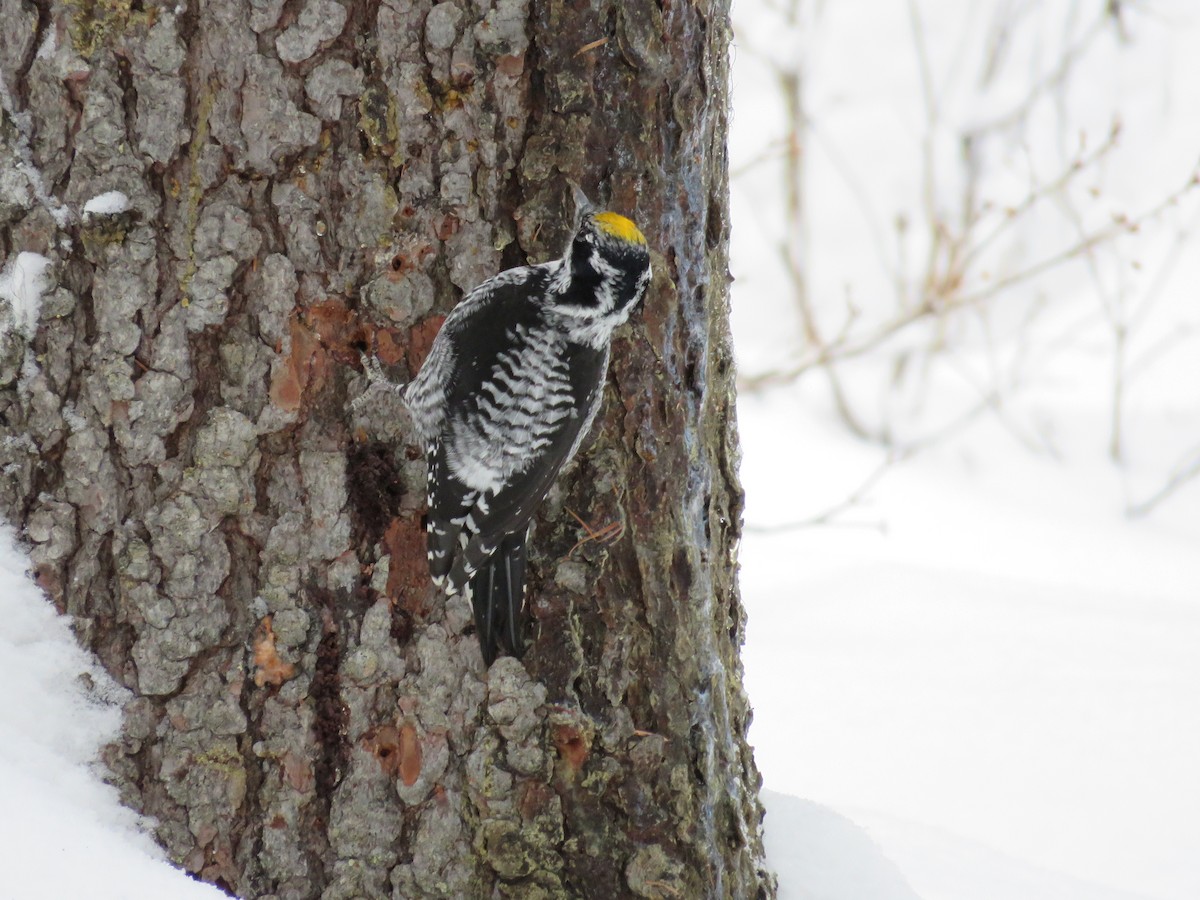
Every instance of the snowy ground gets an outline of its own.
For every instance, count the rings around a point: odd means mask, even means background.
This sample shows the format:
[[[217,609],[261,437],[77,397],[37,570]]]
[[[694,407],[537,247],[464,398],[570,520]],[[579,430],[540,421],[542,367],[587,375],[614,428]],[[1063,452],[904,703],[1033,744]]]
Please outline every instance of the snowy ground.
[[[965,447],[948,447],[889,473],[848,520],[862,525],[747,536],[742,552],[743,590],[750,617],[744,659],[755,718],[750,736],[766,783],[770,860],[784,876],[782,896],[854,899],[905,897],[903,883],[924,900],[1040,900],[1044,898],[1182,900],[1200,895],[1200,615],[1199,496],[1179,498],[1193,522],[1171,528],[1122,522],[1116,486],[1062,463],[1025,459],[1010,446],[1007,464],[985,464]],[[779,403],[745,402],[741,410],[749,522],[782,521],[807,507],[819,481],[854,487],[870,453],[815,417],[796,422],[795,437],[820,453],[780,442]],[[879,846],[871,870],[893,863],[894,886],[866,893],[852,877],[836,879],[824,864],[852,875],[851,843],[863,841],[830,811],[856,822]],[[789,490],[778,477],[800,464],[809,474]],[[1002,434],[972,435],[971,444],[1005,444]],[[830,846],[834,856],[814,858],[813,848]]]
[[[120,691],[76,645],[66,624],[26,574],[28,559],[13,545],[11,531],[0,528],[0,710],[0,874],[0,900],[163,900],[216,900],[225,894],[188,878],[162,860],[161,853],[137,827],[136,817],[119,805],[116,791],[105,785],[93,764],[100,745],[116,734],[120,724]]]

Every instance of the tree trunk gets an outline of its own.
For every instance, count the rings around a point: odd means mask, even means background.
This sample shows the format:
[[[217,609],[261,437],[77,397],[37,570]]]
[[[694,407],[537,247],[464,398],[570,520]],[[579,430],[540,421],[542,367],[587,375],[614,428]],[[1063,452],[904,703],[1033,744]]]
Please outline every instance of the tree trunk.
[[[127,803],[157,819],[157,838],[187,870],[247,898],[770,897],[775,888],[763,865],[757,771],[744,737],[749,717],[738,656],[744,626],[733,555],[741,522],[727,302],[727,2],[627,2],[363,0],[193,0],[0,0],[3,121],[0,128],[0,251],[41,253],[50,260],[36,331],[11,325],[0,340],[1,500],[29,541],[39,580],[109,670],[135,693],[109,762]],[[535,524],[529,586],[536,638],[523,663],[506,657],[485,672],[465,601],[446,601],[429,586],[420,523],[425,473],[397,393],[365,376],[359,354],[366,348],[399,384],[413,375],[444,314],[465,290],[505,267],[558,255],[573,215],[565,175],[639,223],[655,249],[656,278],[637,322],[619,332],[597,439],[559,483]],[[129,204],[83,214],[88,199],[120,190]],[[623,536],[586,541],[573,515]]]

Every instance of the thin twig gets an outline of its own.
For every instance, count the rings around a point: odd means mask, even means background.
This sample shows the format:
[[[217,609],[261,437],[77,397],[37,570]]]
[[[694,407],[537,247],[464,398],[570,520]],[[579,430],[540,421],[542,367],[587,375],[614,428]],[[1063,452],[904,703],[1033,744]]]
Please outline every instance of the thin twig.
[[[594,529],[574,511],[568,508],[566,510],[586,532],[585,536],[581,539],[564,555],[563,559],[569,559],[575,551],[589,542],[598,541],[602,543],[611,544],[619,540],[624,535],[624,523],[619,520],[613,521],[599,529]]]
[[[1162,502],[1186,483],[1200,475],[1200,449],[1189,461],[1177,467],[1160,489],[1146,500],[1138,504],[1128,506],[1126,513],[1131,518],[1139,518],[1147,515]]]
[[[882,532],[886,532],[886,524],[882,521],[871,523],[848,523],[834,521],[846,511],[859,505],[865,497],[902,455],[893,450],[889,450],[883,462],[866,477],[854,491],[842,500],[820,513],[805,519],[770,526],[747,524],[744,529],[747,533],[764,534],[776,534],[825,525],[834,525],[875,528]]]
[[[607,44],[609,39],[607,36],[599,39],[589,42],[578,49],[573,56],[577,57]]]
[[[1105,141],[1089,154],[1077,156],[1054,180],[1033,186],[1019,204],[1001,211],[1003,218],[989,233],[972,244],[965,261],[966,266],[971,264],[1004,233],[1040,202],[1063,191],[1083,173],[1093,168],[1115,149],[1121,129],[1115,122]]]

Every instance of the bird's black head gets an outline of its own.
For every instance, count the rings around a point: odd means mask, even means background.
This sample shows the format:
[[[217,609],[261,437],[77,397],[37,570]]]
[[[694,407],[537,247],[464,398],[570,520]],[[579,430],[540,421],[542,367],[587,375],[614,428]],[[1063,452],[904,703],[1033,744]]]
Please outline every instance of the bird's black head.
[[[568,249],[566,262],[569,267],[572,287],[570,302],[585,306],[593,305],[603,314],[626,312],[640,300],[650,279],[650,260],[647,242],[641,231],[630,219],[613,212],[589,212],[584,212]]]

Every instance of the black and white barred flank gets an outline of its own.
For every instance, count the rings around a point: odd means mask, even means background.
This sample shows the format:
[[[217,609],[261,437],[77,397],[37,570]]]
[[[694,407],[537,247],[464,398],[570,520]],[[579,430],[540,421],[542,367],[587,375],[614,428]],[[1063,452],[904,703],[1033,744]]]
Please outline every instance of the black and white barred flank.
[[[643,234],[625,216],[582,208],[578,227],[561,260],[505,271],[470,291],[447,317],[422,368],[404,394],[424,449],[428,470],[428,554],[432,579],[450,594],[464,595],[472,604],[483,657],[490,666],[501,646],[516,657],[524,653],[524,585],[528,523],[561,469],[575,454],[599,410],[613,330],[626,321],[651,279],[649,255]]]

